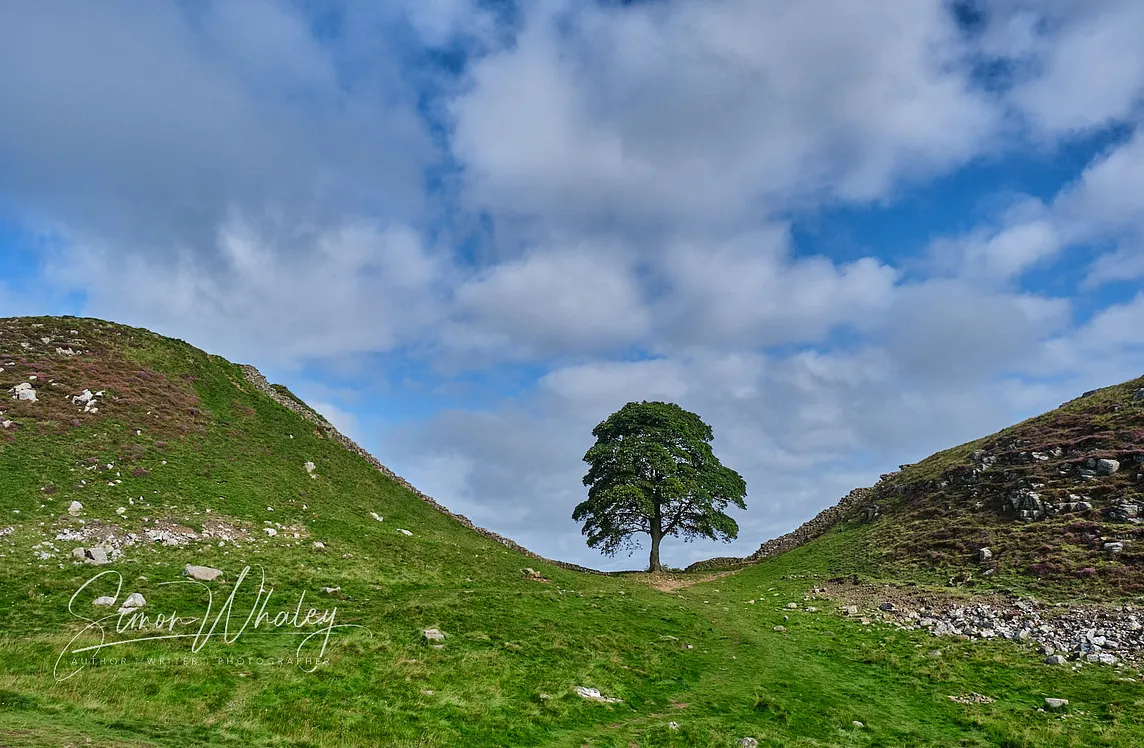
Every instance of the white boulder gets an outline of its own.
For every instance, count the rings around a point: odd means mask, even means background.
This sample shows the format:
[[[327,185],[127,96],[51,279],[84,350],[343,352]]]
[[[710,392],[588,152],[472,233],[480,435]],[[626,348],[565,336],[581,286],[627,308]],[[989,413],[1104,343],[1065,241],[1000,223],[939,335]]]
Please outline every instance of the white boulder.
[[[30,383],[25,382],[15,386],[11,391],[14,399],[19,400],[33,402],[37,402],[37,393]]]
[[[198,581],[213,581],[224,575],[224,571],[218,569],[209,567],[186,564],[182,574]]]

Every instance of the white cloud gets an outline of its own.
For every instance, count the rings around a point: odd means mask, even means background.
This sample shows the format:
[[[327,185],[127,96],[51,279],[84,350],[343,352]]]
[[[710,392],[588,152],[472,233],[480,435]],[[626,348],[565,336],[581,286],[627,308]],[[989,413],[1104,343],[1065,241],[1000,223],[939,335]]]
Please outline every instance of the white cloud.
[[[1036,71],[1010,93],[1010,100],[1045,134],[1054,137],[1105,126],[1110,122],[1130,120],[1137,115],[1144,91],[1144,47],[1140,43],[1140,29],[1144,27],[1144,6],[1134,0],[1066,0],[1053,3],[1022,4],[1016,15],[996,13],[997,22],[1009,29],[1020,29],[1019,44],[998,51],[1004,56],[1021,58]],[[1034,24],[1045,30],[1039,39],[1030,41],[1026,35],[1028,27]],[[1036,13],[1036,21],[1030,22],[1030,12]]]
[[[89,312],[108,318],[147,325],[167,333],[192,338],[198,344],[234,357],[284,363],[306,358],[385,350],[409,340],[441,315],[441,301],[435,285],[442,270],[412,230],[399,225],[385,227],[359,223],[300,232],[280,225],[255,225],[237,215],[219,227],[215,243],[216,255],[209,261],[197,252],[181,251],[176,263],[155,263],[142,253],[79,240],[49,270],[54,279],[87,289]]]
[[[354,77],[342,76],[334,50],[319,43],[299,9],[277,2],[186,4],[123,2],[79,5],[48,1],[5,8],[0,32],[0,109],[5,113],[0,135],[0,198],[18,211],[17,218],[43,230],[66,228],[109,242],[149,246],[151,255],[171,257],[177,248],[202,251],[229,210],[278,211],[303,220],[327,217],[352,201],[390,219],[410,220],[421,209],[420,171],[434,153],[416,110],[416,95],[397,75],[397,61],[386,45],[377,45],[369,60],[355,60]]]
[[[596,224],[695,221],[708,224],[778,211],[812,197],[870,200],[884,197],[900,178],[924,177],[960,164],[978,153],[999,124],[993,104],[969,87],[962,41],[944,3],[930,0],[856,6],[844,0],[798,3],[721,0],[717,2],[651,3],[618,7],[547,2],[530,5],[516,43],[473,64],[469,91],[454,102],[453,152],[464,162],[471,203],[504,215]]]
[[[772,230],[764,234],[752,233],[727,241],[698,241],[682,239],[672,244],[658,260],[656,271],[671,289],[655,305],[665,344],[708,347],[750,347],[817,340],[839,325],[862,325],[888,306],[897,275],[895,270],[870,257],[840,266],[823,257],[789,258],[786,233]]]
[[[1007,281],[1015,279],[1035,267],[1046,264],[1056,258],[1064,246],[1056,221],[1049,211],[1039,200],[1028,198],[1009,206],[996,227],[980,227],[962,236],[940,238],[931,243],[930,252],[936,267],[968,279],[988,281]]]
[[[642,290],[623,257],[615,248],[579,245],[548,247],[520,259],[496,265],[456,290],[457,313],[463,321],[446,333],[448,343],[457,349],[495,347],[544,353],[604,350],[625,345],[644,336],[650,320],[642,302]]]

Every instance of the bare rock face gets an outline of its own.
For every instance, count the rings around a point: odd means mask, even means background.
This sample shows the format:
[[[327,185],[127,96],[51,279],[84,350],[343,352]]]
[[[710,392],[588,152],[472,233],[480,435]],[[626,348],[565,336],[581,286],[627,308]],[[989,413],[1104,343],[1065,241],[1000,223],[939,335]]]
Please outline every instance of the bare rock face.
[[[1106,513],[1109,519],[1116,522],[1120,522],[1139,523],[1140,505],[1124,500],[1120,500],[1108,509]]]
[[[183,574],[184,575],[200,581],[214,581],[223,576],[224,572],[221,570],[209,567],[187,564],[184,569]]]
[[[33,402],[37,402],[38,398],[35,390],[30,383],[25,382],[15,386],[11,391],[14,399],[19,400]]]
[[[1120,468],[1120,462],[1112,459],[1098,459],[1095,467],[1097,475],[1111,475],[1117,472]]]

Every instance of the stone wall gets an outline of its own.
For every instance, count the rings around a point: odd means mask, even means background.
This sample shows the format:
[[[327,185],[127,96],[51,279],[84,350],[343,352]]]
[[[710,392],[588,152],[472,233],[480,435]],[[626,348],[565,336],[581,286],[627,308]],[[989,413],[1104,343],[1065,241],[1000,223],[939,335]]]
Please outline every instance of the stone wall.
[[[466,517],[452,512],[418,489],[382,464],[376,458],[343,434],[318,414],[275,389],[255,367],[250,365],[240,365],[245,379],[259,391],[278,403],[319,427],[327,437],[340,443],[351,451],[358,454],[376,469],[405,488],[424,502],[468,528],[508,548],[524,555],[568,570],[601,575],[621,574],[627,572],[603,572],[578,565],[546,558],[527,549],[513,541],[492,531],[477,526]]]
[[[822,535],[853,511],[866,507],[871,506],[875,490],[871,488],[859,488],[852,491],[835,505],[824,510],[814,517],[791,532],[763,543],[758,550],[745,558],[720,557],[694,563],[687,567],[685,571],[696,571],[750,564],[765,558],[773,557],[798,547]]]

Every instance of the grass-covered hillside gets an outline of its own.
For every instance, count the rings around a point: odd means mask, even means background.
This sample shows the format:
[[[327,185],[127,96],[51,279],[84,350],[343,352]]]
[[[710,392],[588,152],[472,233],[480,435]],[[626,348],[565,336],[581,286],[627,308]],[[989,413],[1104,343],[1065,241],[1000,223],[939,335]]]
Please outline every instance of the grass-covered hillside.
[[[954,583],[991,583],[1114,595],[1144,593],[1144,377],[1083,395],[1049,412],[989,436],[934,455],[884,478],[845,514],[844,528],[870,524],[866,537],[872,551],[871,561],[901,575],[915,572],[954,579]],[[877,506],[878,516],[866,510]]]
[[[1024,642],[944,639],[882,621],[874,608],[840,616],[841,598],[813,590],[835,575],[859,572],[881,551],[877,520],[849,531],[871,542],[855,545],[839,531],[776,558],[728,575],[606,576],[573,571],[514,551],[439,511],[316,424],[257,388],[235,364],[149,332],[90,319],[18,318],[0,322],[0,746],[739,746],[1059,746],[1144,744],[1140,673],[1128,664],[1049,667]],[[206,582],[184,575],[188,564],[222,572]],[[913,511],[909,491],[882,516]],[[1038,711],[1047,696],[1070,699],[1063,710]],[[992,538],[1000,564],[1010,551]],[[583,697],[576,688],[599,690],[600,699]]]

